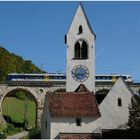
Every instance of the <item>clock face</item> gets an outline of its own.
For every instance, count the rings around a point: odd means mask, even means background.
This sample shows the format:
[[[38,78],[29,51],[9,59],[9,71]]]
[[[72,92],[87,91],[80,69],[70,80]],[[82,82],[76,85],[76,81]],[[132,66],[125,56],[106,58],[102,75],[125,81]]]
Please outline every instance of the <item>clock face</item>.
[[[72,73],[72,77],[77,81],[79,82],[83,82],[88,79],[89,75],[89,71],[88,68],[83,65],[77,65],[79,66],[74,67],[71,73]]]

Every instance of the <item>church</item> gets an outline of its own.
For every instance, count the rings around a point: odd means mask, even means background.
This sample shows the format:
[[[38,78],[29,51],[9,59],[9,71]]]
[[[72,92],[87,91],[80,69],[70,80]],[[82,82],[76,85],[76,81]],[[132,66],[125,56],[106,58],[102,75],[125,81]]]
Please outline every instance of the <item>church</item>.
[[[96,36],[91,27],[81,2],[78,7],[72,22],[68,31],[65,37],[65,43],[67,47],[67,56],[66,77],[67,75],[66,84],[66,92],[58,92],[52,93],[50,92],[46,93],[44,108],[42,119],[41,128],[41,138],[54,139],[76,139],[74,138],[82,139],[80,138],[88,139],[101,138],[102,132],[103,130],[120,129],[125,129],[127,126],[128,117],[129,113],[128,107],[131,101],[131,98],[134,94],[129,87],[121,77],[118,79],[112,88],[102,102],[98,102],[95,89],[95,46]]]

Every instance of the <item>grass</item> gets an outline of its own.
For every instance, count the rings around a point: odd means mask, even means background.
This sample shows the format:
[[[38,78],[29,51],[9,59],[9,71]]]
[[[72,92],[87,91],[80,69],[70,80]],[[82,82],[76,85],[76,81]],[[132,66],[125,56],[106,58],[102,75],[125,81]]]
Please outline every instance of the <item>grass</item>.
[[[26,101],[17,99],[18,98],[12,97],[6,97],[3,102],[2,107],[2,114],[10,117],[13,122],[19,123],[23,123],[25,119],[25,111],[26,113],[26,117],[28,121],[29,125],[28,126],[30,127],[35,126],[36,116],[36,106],[35,102],[28,99]]]

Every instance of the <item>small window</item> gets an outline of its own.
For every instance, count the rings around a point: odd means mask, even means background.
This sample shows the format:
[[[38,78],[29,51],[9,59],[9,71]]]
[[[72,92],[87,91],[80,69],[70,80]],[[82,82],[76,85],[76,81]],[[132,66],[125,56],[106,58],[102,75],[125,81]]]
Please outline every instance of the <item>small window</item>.
[[[46,123],[46,130],[47,128],[47,121]]]
[[[118,106],[122,106],[122,102],[121,98],[118,98]]]
[[[81,25],[79,27],[79,34],[83,33],[83,29]]]
[[[65,39],[65,45],[67,42],[67,36],[65,34],[64,41]]]
[[[77,126],[81,126],[81,118],[76,118],[76,124]]]

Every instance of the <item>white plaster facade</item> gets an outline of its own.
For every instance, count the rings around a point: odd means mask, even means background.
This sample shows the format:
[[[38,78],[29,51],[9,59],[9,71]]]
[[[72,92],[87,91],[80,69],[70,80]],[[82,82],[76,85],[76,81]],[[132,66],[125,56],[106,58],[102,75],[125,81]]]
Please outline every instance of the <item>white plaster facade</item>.
[[[53,117],[51,121],[51,138],[57,138],[57,137],[61,131],[61,133],[101,133],[100,118],[96,118],[92,117],[92,118],[87,117],[81,118],[82,121],[81,126],[76,126],[76,118],[72,117],[58,118]]]
[[[94,117],[62,117],[54,117],[50,116],[49,109],[48,110],[47,99],[45,102],[45,106],[42,118],[41,136],[42,139],[59,139],[59,134],[62,133],[96,133],[101,134],[101,119],[100,114],[98,117],[98,115]],[[81,118],[81,126],[77,126],[76,123],[76,118]]]
[[[95,35],[92,30],[90,26],[88,21],[81,4],[79,4],[79,6],[73,20],[68,32],[66,36],[67,38],[67,67],[66,72],[67,76],[66,85],[66,91],[69,92],[74,92],[77,87],[81,84],[83,84],[91,91],[95,91]],[[83,40],[87,43],[88,47],[88,58],[86,59],[77,59],[79,60],[74,59],[74,47],[76,42],[81,39]],[[87,67],[89,71],[89,77],[86,81],[82,82],[78,82],[74,80],[71,73],[73,68],[78,65],[83,65]],[[80,34],[78,33],[79,29],[78,31],[80,25],[82,26],[83,32]]]
[[[125,128],[128,121],[129,111],[128,107],[131,102],[131,97],[133,96],[133,92],[132,91],[121,77],[120,77],[109,92],[105,98],[99,106],[99,107],[101,113],[102,123],[102,129],[114,129]],[[122,106],[118,106],[118,101],[118,100],[120,97]]]

